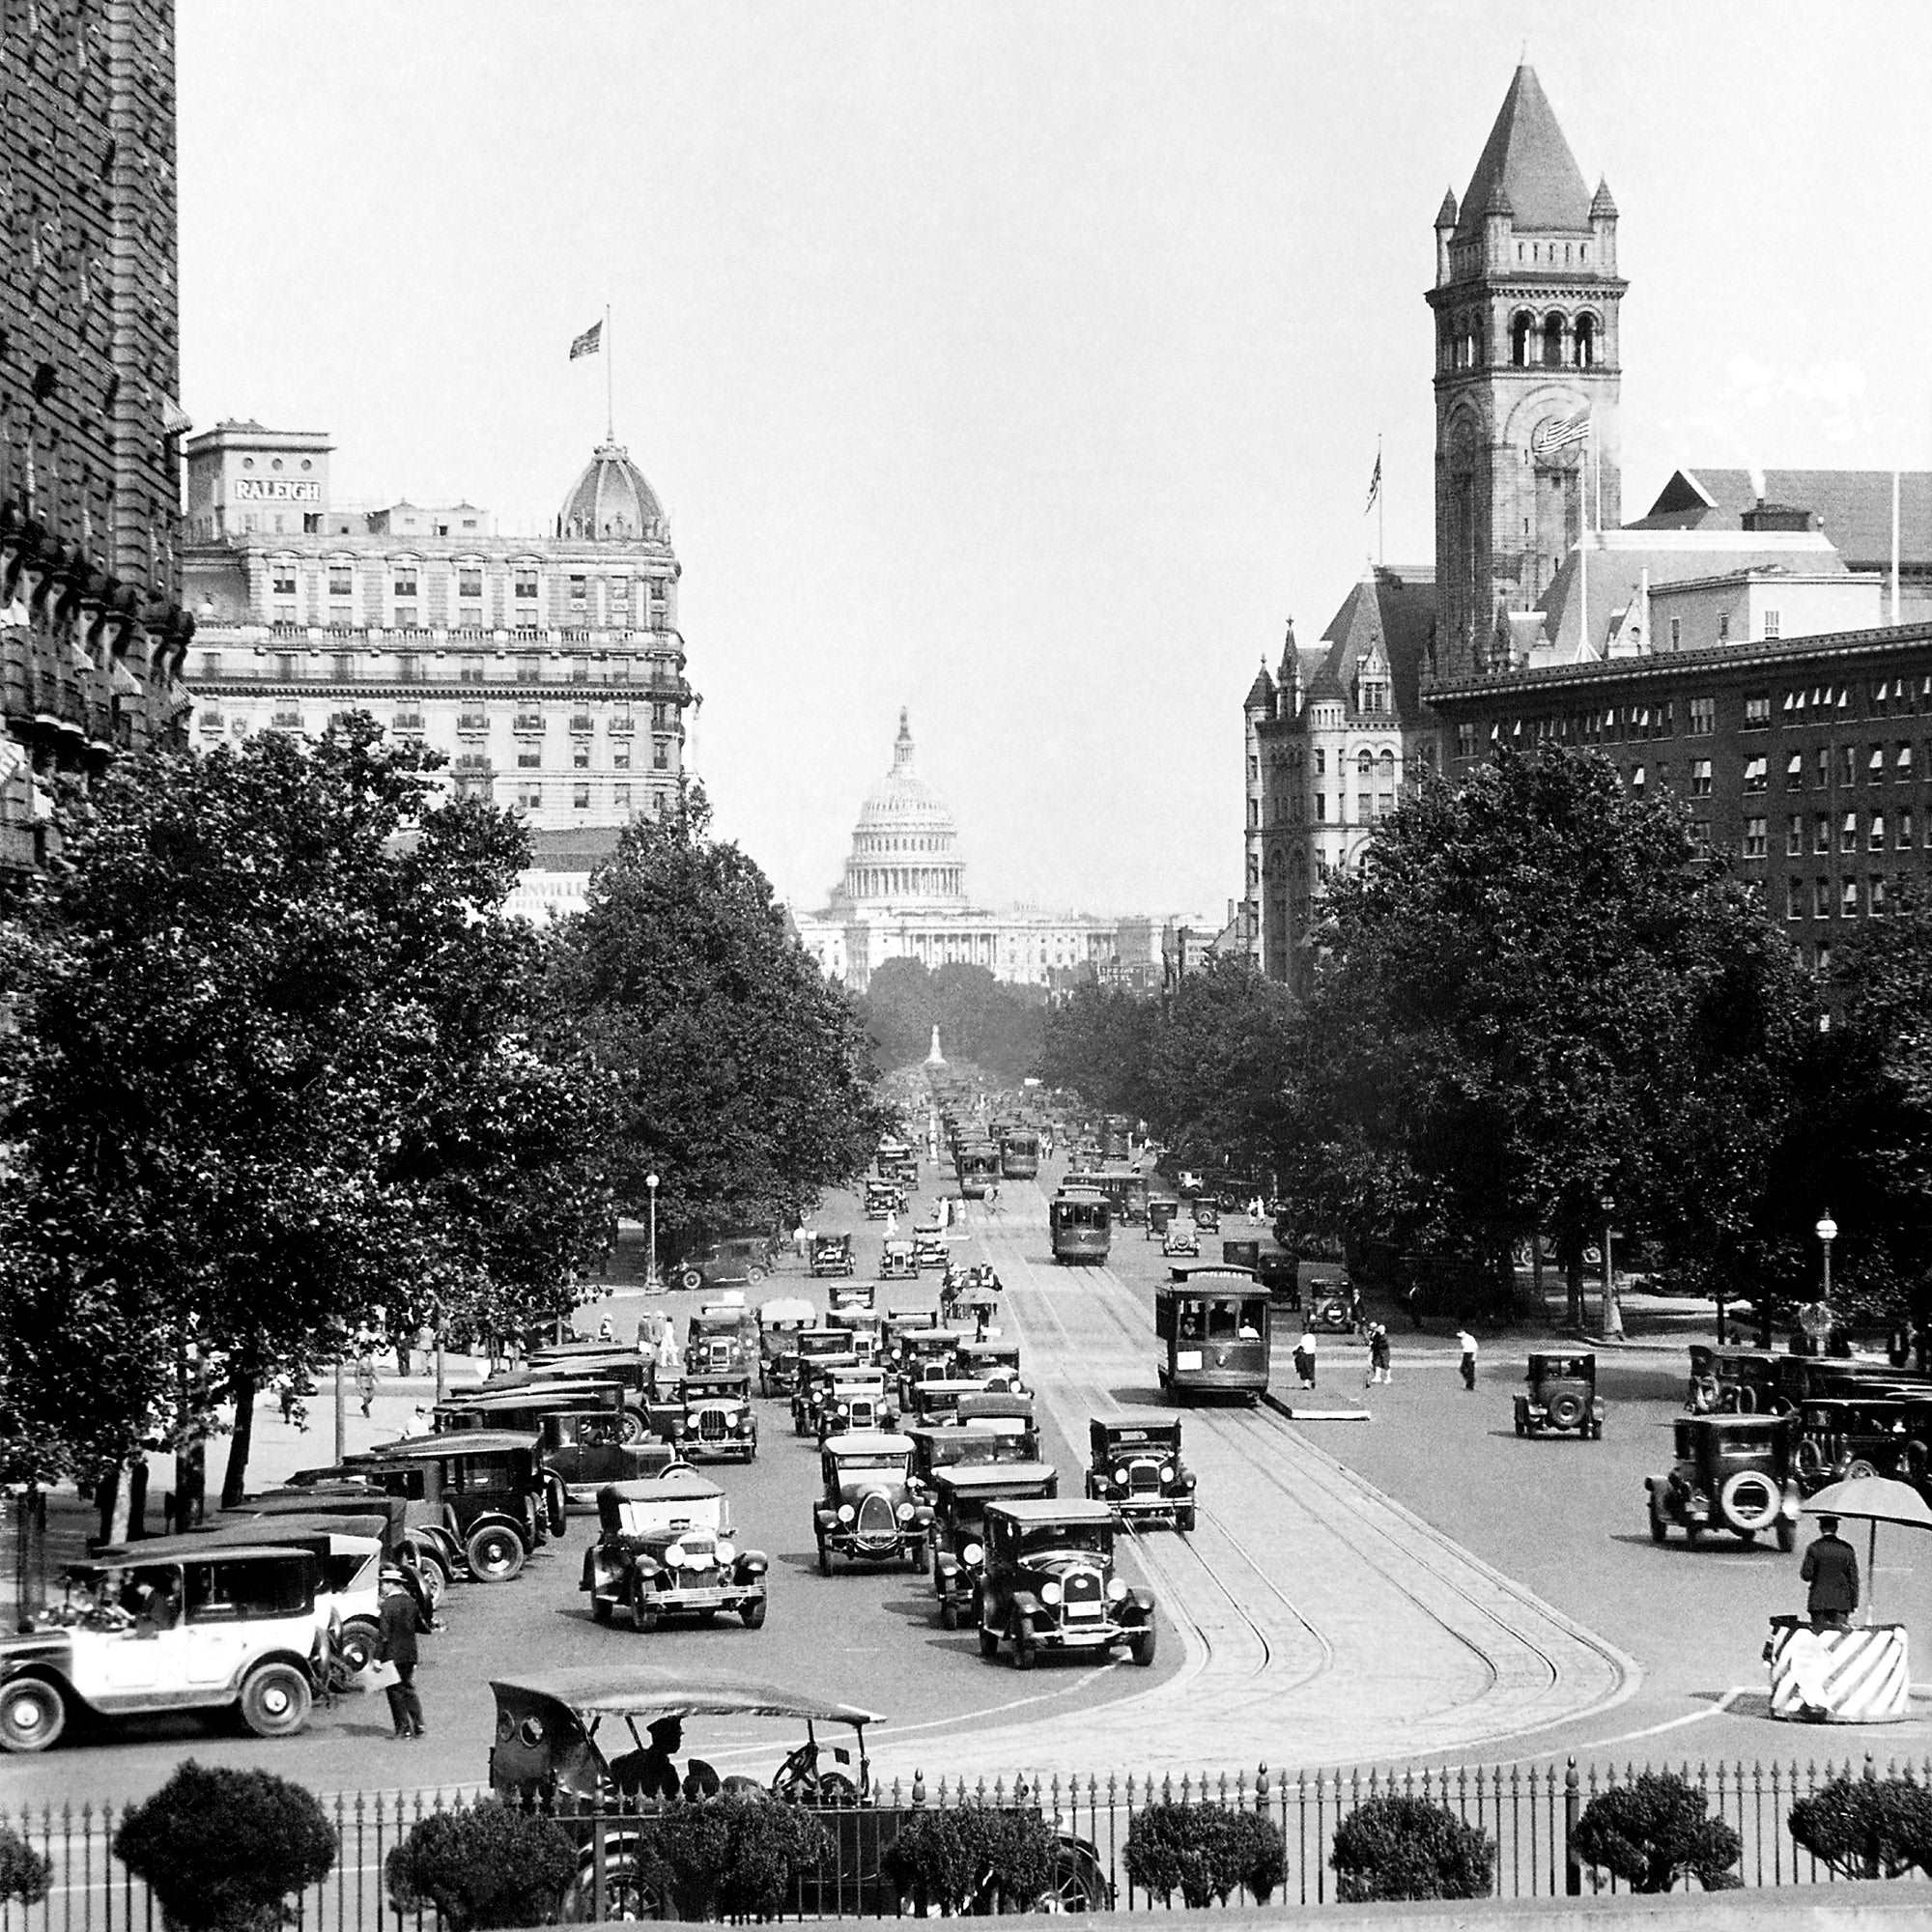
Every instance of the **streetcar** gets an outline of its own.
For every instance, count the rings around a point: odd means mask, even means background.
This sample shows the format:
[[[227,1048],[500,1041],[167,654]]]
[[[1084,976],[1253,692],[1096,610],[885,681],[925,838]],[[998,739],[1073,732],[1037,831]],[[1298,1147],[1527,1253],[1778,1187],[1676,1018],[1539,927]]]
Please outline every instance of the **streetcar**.
[[[1266,1392],[1269,1378],[1270,1311],[1267,1289],[1248,1270],[1225,1266],[1175,1266],[1172,1280],[1155,1290],[1155,1332],[1161,1354],[1157,1370],[1160,1386],[1182,1404],[1197,1396],[1237,1397],[1253,1404]]]
[[[1006,1179],[1029,1179],[1037,1177],[1040,1158],[1040,1135],[1036,1129],[1010,1125],[1002,1134],[1000,1144],[1001,1173]]]
[[[962,1199],[984,1199],[989,1187],[999,1181],[1001,1171],[1001,1156],[998,1149],[989,1143],[960,1146],[956,1158],[956,1176]]]
[[[1109,1254],[1113,1212],[1105,1196],[1094,1190],[1068,1188],[1057,1193],[1048,1207],[1053,1259],[1057,1264],[1106,1263]]]
[[[1099,1192],[1109,1201],[1114,1221],[1121,1224],[1144,1224],[1147,1218],[1150,1195],[1149,1177],[1142,1172],[1122,1167],[1105,1167],[1068,1172],[1065,1183],[1067,1188]]]

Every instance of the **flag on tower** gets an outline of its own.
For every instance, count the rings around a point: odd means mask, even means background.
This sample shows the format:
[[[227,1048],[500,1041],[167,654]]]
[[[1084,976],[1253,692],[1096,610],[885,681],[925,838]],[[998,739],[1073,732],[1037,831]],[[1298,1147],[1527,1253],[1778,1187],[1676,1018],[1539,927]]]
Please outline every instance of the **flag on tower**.
[[[1373,471],[1363,514],[1374,508],[1380,495],[1382,484],[1382,462],[1381,453],[1378,449]]]
[[[1560,421],[1548,421],[1539,426],[1532,438],[1532,451],[1536,454],[1548,454],[1589,439],[1592,433],[1592,427],[1589,406],[1585,405],[1570,417]]]
[[[599,353],[601,345],[601,334],[603,324],[601,320],[574,338],[571,344],[568,359],[574,360],[582,356]]]

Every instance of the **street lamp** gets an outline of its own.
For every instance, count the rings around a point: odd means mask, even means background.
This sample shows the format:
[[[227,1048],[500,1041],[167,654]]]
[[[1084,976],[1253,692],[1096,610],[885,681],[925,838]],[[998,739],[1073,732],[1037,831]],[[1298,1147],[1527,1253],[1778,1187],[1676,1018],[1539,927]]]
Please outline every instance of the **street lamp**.
[[[1831,1293],[1831,1247],[1838,1232],[1837,1224],[1831,1216],[1828,1209],[1815,1225],[1815,1232],[1821,1243],[1823,1262],[1822,1284],[1822,1299],[1829,1304]]]
[[[1614,1210],[1613,1199],[1605,1194],[1600,1197],[1599,1206],[1604,1217],[1603,1264],[1603,1333],[1606,1339],[1623,1339],[1624,1333],[1620,1308],[1615,1293],[1613,1255],[1613,1231],[1611,1220]]]
[[[657,1198],[661,1178],[653,1171],[646,1176],[649,1205],[649,1248],[647,1273],[645,1286],[648,1292],[662,1292],[664,1287],[659,1271],[657,1238]]]

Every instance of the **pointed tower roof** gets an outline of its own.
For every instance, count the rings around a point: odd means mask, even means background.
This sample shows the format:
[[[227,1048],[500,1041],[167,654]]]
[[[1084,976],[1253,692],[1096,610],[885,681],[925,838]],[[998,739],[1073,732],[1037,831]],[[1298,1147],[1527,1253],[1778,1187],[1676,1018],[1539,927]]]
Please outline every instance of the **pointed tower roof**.
[[[1452,187],[1445,190],[1445,195],[1435,221],[1435,227],[1454,229],[1458,219],[1458,203]]]
[[[1605,176],[1600,182],[1591,204],[1590,213],[1593,219],[1602,218],[1615,219],[1619,213]]]
[[[1458,239],[1470,239],[1479,234],[1482,218],[1499,193],[1520,229],[1589,233],[1592,196],[1533,70],[1526,63],[1519,66],[1463,200]]]
[[[1243,710],[1258,710],[1267,711],[1272,709],[1275,688],[1264,659],[1244,701]]]

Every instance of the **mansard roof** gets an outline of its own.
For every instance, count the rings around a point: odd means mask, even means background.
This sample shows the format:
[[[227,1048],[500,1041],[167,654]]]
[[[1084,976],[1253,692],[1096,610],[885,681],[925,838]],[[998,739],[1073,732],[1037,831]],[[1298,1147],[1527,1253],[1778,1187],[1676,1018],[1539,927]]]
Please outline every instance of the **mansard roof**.
[[[1892,471],[1877,469],[1750,469],[1698,468],[1676,469],[1646,515],[1627,527],[1638,529],[1741,530],[1743,516],[1760,503],[1789,505],[1813,511],[1820,528],[1853,569],[1889,566]],[[1903,471],[1899,478],[1901,559],[1907,566],[1932,564],[1932,470]]]
[[[1591,232],[1592,196],[1533,70],[1526,64],[1519,66],[1463,200],[1458,241],[1479,238],[1485,213],[1498,195],[1519,228],[1528,231]]]
[[[1378,641],[1390,668],[1393,717],[1399,724],[1410,724],[1418,715],[1421,669],[1426,660],[1435,605],[1434,568],[1425,566],[1376,566],[1352,588],[1323,635],[1324,649],[1319,668],[1309,681],[1309,700],[1336,699],[1352,704],[1358,668]]]

